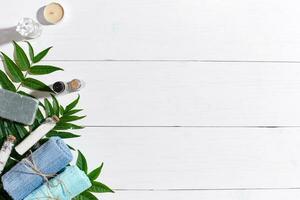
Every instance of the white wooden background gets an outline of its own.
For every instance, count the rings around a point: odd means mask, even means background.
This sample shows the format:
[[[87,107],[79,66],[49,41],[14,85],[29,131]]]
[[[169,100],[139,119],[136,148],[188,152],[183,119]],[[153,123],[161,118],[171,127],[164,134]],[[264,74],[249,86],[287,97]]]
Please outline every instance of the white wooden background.
[[[116,190],[116,194],[99,195],[104,200],[160,199],[165,200],[181,199],[202,200],[265,200],[300,199],[300,23],[299,1],[295,0],[147,0],[61,0],[66,12],[64,22],[54,26],[45,26],[42,37],[32,41],[33,45],[40,50],[49,46],[55,46],[45,63],[54,64],[65,68],[65,72],[59,72],[44,81],[51,83],[56,80],[85,79],[87,86],[81,93],[82,100],[80,105],[88,116],[82,123],[88,127],[81,132],[82,138],[69,140],[74,145],[81,149],[87,156],[91,167],[95,167],[104,160],[105,166],[101,180]],[[38,9],[51,1],[43,0],[30,1],[4,0],[0,4],[0,50],[12,53],[12,45],[7,42],[15,38],[10,29],[24,16],[35,18]],[[62,102],[69,102],[75,95],[61,97]]]

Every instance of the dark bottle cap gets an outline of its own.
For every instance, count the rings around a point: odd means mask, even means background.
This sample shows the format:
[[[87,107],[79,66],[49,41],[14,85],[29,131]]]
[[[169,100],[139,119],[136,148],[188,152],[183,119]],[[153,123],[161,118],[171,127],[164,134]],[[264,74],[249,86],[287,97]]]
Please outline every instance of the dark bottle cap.
[[[57,93],[60,93],[64,91],[65,89],[65,84],[63,82],[59,81],[60,82],[55,82],[53,85],[53,91]]]

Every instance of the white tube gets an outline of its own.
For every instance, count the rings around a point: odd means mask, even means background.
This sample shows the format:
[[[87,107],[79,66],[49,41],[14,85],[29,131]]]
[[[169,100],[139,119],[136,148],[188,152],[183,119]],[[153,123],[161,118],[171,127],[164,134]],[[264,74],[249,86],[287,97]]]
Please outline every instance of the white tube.
[[[21,155],[22,155],[26,152],[33,146],[42,138],[56,126],[56,124],[59,120],[57,116],[53,116],[52,118],[47,118],[43,124],[42,124],[25,138],[22,142],[15,147],[16,152]]]
[[[4,143],[0,151],[0,174],[1,174],[9,158],[16,139],[14,136],[10,135]]]

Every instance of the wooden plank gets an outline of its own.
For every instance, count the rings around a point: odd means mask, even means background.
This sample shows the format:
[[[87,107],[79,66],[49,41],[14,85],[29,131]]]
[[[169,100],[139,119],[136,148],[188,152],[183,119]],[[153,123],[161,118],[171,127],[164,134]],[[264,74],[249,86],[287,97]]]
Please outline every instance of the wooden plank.
[[[207,1],[201,0],[133,0],[129,1],[119,0],[90,0],[84,3],[79,0],[58,0],[64,5],[66,12],[65,21],[55,26],[44,26],[43,36],[33,42],[35,46],[42,47],[53,45],[57,47],[56,53],[49,56],[50,60],[87,60],[110,59],[130,59],[163,60],[168,59],[199,60],[277,60],[300,61],[300,30],[298,21],[300,17],[298,1],[290,0],[285,1],[279,0],[247,0],[243,1],[231,0],[226,1],[214,0]],[[44,0],[31,2],[12,0],[6,2],[0,13],[0,18],[5,20],[0,21],[0,29],[11,27],[15,25],[19,19],[25,16],[36,18],[37,9],[50,2]],[[2,46],[1,49],[6,50],[8,46]]]
[[[277,129],[257,128],[143,128],[87,128],[81,131],[82,138],[68,140],[69,144],[81,150],[86,156],[91,170],[96,167],[103,161],[105,165],[100,180],[116,189],[233,189],[249,189],[254,188],[263,189],[300,187],[299,153],[300,149],[300,128],[283,128]]]
[[[114,194],[100,194],[98,198],[105,200],[120,200],[137,199],[150,200],[157,199],[170,200],[179,199],[200,200],[198,199],[205,200],[214,200],[218,199],[227,200],[267,200],[265,199],[280,200],[284,199],[287,200],[298,200],[300,195],[300,190],[282,190],[260,191],[233,191],[157,191],[153,192],[137,191],[125,191],[127,192],[118,191]]]
[[[186,62],[56,62],[48,61],[47,64],[53,64],[65,68],[65,72],[59,72],[45,78],[41,75],[40,80],[51,83],[57,80],[69,80],[77,77],[86,81],[86,87],[81,93],[81,107],[85,109],[84,114],[89,116],[83,121],[84,125],[95,126],[300,126],[300,120],[299,116],[300,110],[299,102],[300,96],[300,69],[298,64],[258,63],[208,63]],[[59,98],[65,103],[70,102],[77,95],[70,95]]]

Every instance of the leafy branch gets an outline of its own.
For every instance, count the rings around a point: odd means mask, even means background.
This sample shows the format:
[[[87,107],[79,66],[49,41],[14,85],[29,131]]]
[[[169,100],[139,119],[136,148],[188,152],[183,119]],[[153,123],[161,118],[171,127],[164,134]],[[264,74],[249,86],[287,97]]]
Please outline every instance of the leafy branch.
[[[104,184],[98,181],[96,181],[100,175],[102,171],[103,165],[103,163],[97,168],[88,173],[88,167],[86,159],[84,155],[78,150],[78,154],[77,161],[76,165],[83,171],[86,173],[90,180],[92,184],[92,186],[88,189],[76,197],[75,200],[97,200],[97,197],[92,193],[114,193],[112,192],[114,191]]]
[[[51,65],[43,65],[39,63],[43,60],[52,48],[52,47],[47,48],[36,54],[31,44],[27,42],[29,49],[29,58],[23,49],[14,41],[14,59],[12,59],[4,53],[1,52],[4,62],[4,70],[0,70],[0,87],[4,89],[24,95],[31,96],[30,93],[22,91],[21,88],[24,87],[33,90],[48,92],[52,93],[51,88],[41,81],[35,78],[34,76],[46,75],[58,71],[63,71],[63,69],[59,67]],[[77,114],[83,110],[78,108],[77,107],[81,96],[79,96],[65,107],[59,103],[58,99],[51,93],[51,98],[45,98],[40,104],[33,125],[28,126],[15,122],[0,118],[0,144],[2,144],[8,135],[14,135],[17,139],[16,143],[20,142],[32,131],[38,127],[49,117],[56,115],[60,120],[52,131],[51,130],[41,142],[40,140],[40,144],[46,141],[53,136],[58,136],[64,139],[81,137],[80,135],[72,133],[72,130],[85,128],[75,123],[87,116]],[[102,183],[96,181],[102,171],[103,164],[88,174],[88,166],[85,158],[79,150],[78,153],[77,166],[87,174],[92,183],[92,187],[75,198],[77,200],[92,200],[97,199],[92,193],[114,192],[111,189]],[[7,171],[13,167],[19,161],[24,158],[13,151],[4,171]],[[5,199],[10,199],[0,184],[0,200]]]
[[[15,42],[14,43],[15,51],[15,62],[4,53],[2,51],[1,53],[4,59],[5,67],[8,77],[7,77],[3,71],[0,72],[4,79],[0,81],[2,88],[15,92],[18,92],[21,86],[31,89],[41,91],[52,92],[52,90],[45,84],[39,80],[27,76],[29,75],[42,75],[49,74],[56,71],[63,70],[63,69],[55,66],[49,65],[37,65],[37,63],[41,61],[48,53],[51,47],[47,48],[36,55],[34,55],[34,51],[30,43],[28,42],[29,47],[30,61],[28,58],[24,50]],[[10,82],[8,78],[9,77],[13,83],[20,83],[16,89]]]
[[[46,91],[51,92],[52,90],[44,83],[34,78],[28,76],[35,75],[40,75],[49,74],[62,69],[58,67],[49,65],[37,65],[48,53],[51,48],[48,48],[35,55],[32,46],[28,41],[30,60],[27,56],[24,50],[15,42],[13,42],[15,51],[14,52],[14,59],[12,59],[8,56],[5,53],[1,52],[4,62],[4,71],[0,70],[0,84],[1,88],[24,95],[31,96],[26,92],[20,90],[22,86],[33,90]],[[14,122],[4,119],[0,118],[0,143],[3,143],[5,138],[10,134],[13,134],[17,139],[17,143],[21,141],[25,137],[29,134],[29,130],[32,130],[33,127],[27,127],[22,124]],[[35,120],[41,123],[35,123],[35,128],[41,124],[44,119],[41,110],[39,109]]]

